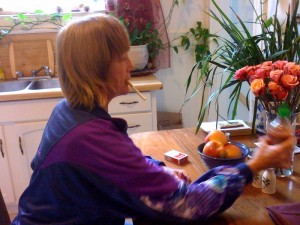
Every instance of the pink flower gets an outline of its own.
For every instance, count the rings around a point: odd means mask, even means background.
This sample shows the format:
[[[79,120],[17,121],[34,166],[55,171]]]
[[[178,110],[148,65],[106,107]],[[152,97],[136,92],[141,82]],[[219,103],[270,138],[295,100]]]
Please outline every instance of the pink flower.
[[[264,62],[260,65],[264,67],[265,66],[272,66],[272,61],[266,61]]]
[[[285,65],[289,62],[288,61],[280,60],[277,61],[273,63],[274,69],[276,69],[283,70]]]
[[[245,68],[247,72],[247,76],[250,77],[248,76],[253,76],[255,73],[256,67],[254,66],[248,66]]]
[[[262,67],[261,65],[261,69],[265,70],[265,73],[266,77],[269,77],[269,75],[273,68],[271,67],[273,66],[267,66],[263,65]]]
[[[246,68],[247,72],[247,77],[250,83],[255,79],[256,79],[256,70],[261,67],[253,66],[249,66]]]
[[[274,70],[270,72],[270,76],[269,76],[272,80],[273,82],[278,83],[282,74],[283,74],[283,70]]]
[[[265,69],[261,67],[262,68],[257,69],[255,72],[255,78],[257,79],[261,79],[259,78],[264,79],[265,79],[270,72],[268,69]]]
[[[246,80],[247,76],[247,72],[246,67],[248,66],[244,67],[236,71],[233,78],[239,80]]]

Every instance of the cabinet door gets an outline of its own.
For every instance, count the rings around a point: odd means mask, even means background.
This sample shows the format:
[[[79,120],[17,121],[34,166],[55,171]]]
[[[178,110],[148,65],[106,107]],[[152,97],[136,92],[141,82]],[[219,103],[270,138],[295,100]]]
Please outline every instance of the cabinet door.
[[[41,139],[44,128],[46,124],[46,121],[38,121],[40,122],[21,123],[17,123],[13,125],[9,125],[4,127],[4,131],[6,136],[7,147],[9,156],[9,160],[11,167],[12,174],[15,192],[18,199],[28,185],[32,172],[30,165],[32,160],[36,153]]]
[[[3,128],[4,127],[0,126],[0,188],[3,195],[4,200],[6,204],[12,204],[16,203],[15,195],[13,187],[12,178],[9,165],[7,150],[5,141],[4,137]]]

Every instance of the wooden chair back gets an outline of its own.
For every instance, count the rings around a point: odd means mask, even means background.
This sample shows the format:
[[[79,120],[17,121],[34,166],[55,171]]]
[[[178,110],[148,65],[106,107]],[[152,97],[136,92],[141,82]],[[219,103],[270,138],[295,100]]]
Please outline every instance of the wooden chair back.
[[[4,201],[4,198],[3,198],[1,190],[0,191],[0,225],[10,225],[11,223],[9,215]]]

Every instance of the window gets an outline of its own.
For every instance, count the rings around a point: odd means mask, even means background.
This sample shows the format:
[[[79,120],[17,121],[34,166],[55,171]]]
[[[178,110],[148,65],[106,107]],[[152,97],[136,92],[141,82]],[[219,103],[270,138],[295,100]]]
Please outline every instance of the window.
[[[229,18],[237,24],[234,25],[239,26],[236,16],[232,11],[232,9],[241,17],[242,21],[253,21],[254,15],[254,11],[252,5],[256,1],[261,1],[259,0],[239,0],[241,1],[231,0],[227,1],[221,0],[217,0],[218,4]],[[247,121],[252,120],[253,111],[249,113],[248,109],[247,109],[246,105],[240,104],[238,108],[237,118]],[[224,32],[224,35],[227,35],[215,20],[211,20],[210,28],[210,32],[214,33],[215,32],[220,33]],[[229,100],[228,96],[231,91],[230,88],[223,92],[228,94],[228,95],[224,94],[220,96],[218,102],[223,102],[224,106],[229,104]],[[208,121],[214,121],[217,116],[215,111],[211,110],[208,117]],[[220,107],[219,112],[222,115],[226,117],[228,108],[224,107]],[[245,23],[249,31],[253,31],[253,23]],[[242,93],[246,96],[249,89],[244,85],[243,86]],[[241,97],[242,101],[245,102],[244,98]],[[221,83],[221,76],[219,76],[220,81]]]
[[[9,14],[22,13],[34,13],[35,10],[41,10],[46,13],[53,13],[57,11],[58,6],[62,8],[63,12],[70,12],[73,10],[84,12],[84,6],[88,7],[90,12],[101,11],[105,9],[105,0],[71,0],[73,1],[65,0],[45,0],[41,1],[33,0],[27,0],[23,1],[17,0],[0,0],[0,14],[5,15]]]

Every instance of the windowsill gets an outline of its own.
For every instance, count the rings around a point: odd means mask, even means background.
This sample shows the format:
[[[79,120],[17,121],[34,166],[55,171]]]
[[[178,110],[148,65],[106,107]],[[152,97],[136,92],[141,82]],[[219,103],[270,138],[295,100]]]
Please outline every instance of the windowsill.
[[[60,14],[63,14],[61,15],[70,13],[74,16],[79,17],[77,16],[82,16],[90,14],[101,13],[105,13],[106,11],[104,8],[103,10],[88,12],[64,12]],[[3,11],[1,12],[0,13],[0,18],[4,17],[5,18],[15,15],[20,14],[20,13],[4,11]],[[35,17],[36,14],[32,13],[22,13],[25,15],[29,17],[30,19],[31,15],[33,17]],[[45,15],[51,15],[51,13],[45,13]],[[41,15],[43,15],[42,13]]]
[[[58,32],[56,31],[60,29],[60,27],[65,25],[68,21],[64,22],[63,21],[61,25],[62,26],[49,23],[45,23],[40,25],[36,25],[35,27],[31,29],[25,30],[24,27],[20,26],[15,27],[8,35],[13,34],[22,34],[37,33],[41,33]],[[90,12],[71,12],[72,16],[71,20],[79,18],[84,16],[93,14],[106,13],[106,10],[100,10],[102,11]],[[5,12],[1,12],[0,17],[0,28],[10,27],[11,25],[10,21],[7,21],[7,18],[17,14],[13,14],[13,13],[9,15],[5,14],[6,15],[2,14]],[[36,18],[36,14],[24,14],[28,17],[27,18],[33,21],[37,21]],[[46,16],[50,14],[48,14],[43,15]]]

